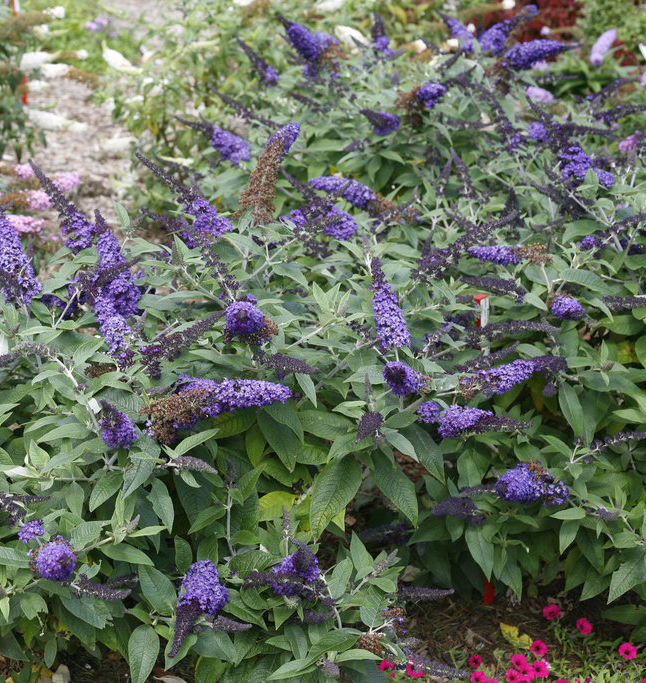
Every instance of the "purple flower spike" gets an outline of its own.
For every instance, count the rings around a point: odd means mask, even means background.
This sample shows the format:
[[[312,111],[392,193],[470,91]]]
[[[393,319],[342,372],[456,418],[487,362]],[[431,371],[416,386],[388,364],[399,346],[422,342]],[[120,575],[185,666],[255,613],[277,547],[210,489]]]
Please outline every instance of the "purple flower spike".
[[[195,563],[188,569],[180,588],[180,592],[177,603],[175,631],[172,645],[169,654],[170,658],[176,656],[184,640],[189,633],[199,615],[203,613],[215,616],[230,599],[228,589],[221,585],[217,569],[211,560],[204,560]]]
[[[486,262],[486,261],[501,265],[517,265],[521,260],[513,247],[500,245],[494,246],[481,246],[473,247],[468,250],[469,255],[481,261]]]
[[[32,554],[32,560],[30,564],[32,571],[41,577],[56,582],[60,582],[65,581],[70,578],[74,571],[76,564],[76,559],[73,546],[65,539],[61,536],[57,536],[51,541],[40,548]]]
[[[445,94],[447,90],[445,86],[439,83],[426,82],[417,89],[416,98],[427,110],[432,110]]]
[[[256,307],[250,303],[242,301],[236,301],[228,306],[225,313],[227,330],[227,336],[231,337],[240,335],[245,336],[254,334],[262,330],[265,325],[265,318],[263,313]]]
[[[239,165],[240,161],[249,161],[251,158],[251,147],[249,143],[238,136],[223,129],[214,126],[210,136],[210,144],[221,156],[223,160],[229,160],[234,165]]]
[[[551,307],[551,313],[561,320],[580,320],[586,315],[586,309],[575,299],[566,295],[559,295],[553,301]]]
[[[573,47],[557,41],[551,40],[535,40],[515,45],[506,52],[504,58],[505,64],[515,70],[522,70],[531,68],[535,63],[557,55]]]
[[[428,401],[419,405],[416,412],[419,417],[419,421],[425,423],[430,424],[438,422],[440,421],[441,407],[434,401]]]
[[[543,123],[539,122],[532,122],[528,127],[528,138],[538,141],[545,141],[548,136],[547,131]]]
[[[546,470],[535,460],[521,463],[501,476],[495,484],[495,492],[503,500],[528,504],[539,501],[544,505],[554,505],[566,503],[569,493],[567,486],[562,482],[556,482],[550,473]]]
[[[578,184],[584,180],[588,170],[592,168],[599,178],[599,183],[608,189],[612,187],[614,183],[614,176],[606,171],[595,166],[593,160],[578,146],[570,146],[567,150],[558,154],[559,162],[563,179],[572,178],[575,184]]]
[[[360,113],[366,117],[374,127],[373,130],[376,135],[385,136],[397,131],[400,126],[400,120],[399,116],[385,112],[374,111],[369,109],[361,109]]]
[[[536,86],[528,86],[526,89],[526,96],[530,99],[541,104],[548,104],[554,101],[554,97],[551,92],[543,88]]]
[[[362,209],[367,208],[368,203],[376,199],[376,194],[374,191],[357,181],[334,176],[320,176],[310,180],[309,183],[314,189],[318,189],[330,194],[339,195],[344,199],[356,207]]]
[[[312,583],[320,576],[320,570],[318,564],[318,560],[314,553],[303,543],[297,542],[299,547],[297,551],[283,559],[279,565],[271,568],[271,572],[278,577],[289,579],[284,583],[274,583],[270,584],[275,593],[283,595],[296,595],[302,591],[302,583]]]
[[[291,147],[298,137],[300,135],[301,129],[300,125],[296,122],[292,122],[284,126],[270,137],[265,146],[265,149],[275,141],[279,140],[283,143],[284,149],[283,156],[289,153]]]
[[[381,262],[377,259],[373,259],[371,265],[373,282],[372,289],[374,293],[372,305],[377,332],[377,336],[382,352],[391,347],[398,348],[410,346],[411,341],[410,334],[396,296],[386,279],[381,267]]]
[[[598,38],[591,49],[590,56],[590,64],[596,67],[601,65],[605,56],[610,49],[617,38],[617,30],[613,28],[606,31],[602,34]]]
[[[420,390],[426,383],[426,378],[421,374],[415,371],[403,362],[391,362],[386,364],[383,373],[384,378],[393,393],[398,396],[405,396]]]
[[[30,261],[24,251],[21,240],[13,226],[0,208],[0,279],[3,294],[8,302],[23,303],[28,306],[32,298],[41,292],[43,286],[36,279],[34,271]]]
[[[452,405],[444,411],[440,418],[439,435],[443,438],[455,437],[467,433],[480,433],[490,431],[500,431],[510,429],[522,429],[532,425],[528,422],[520,422],[509,418],[499,417],[490,411],[456,405]],[[426,421],[423,416],[419,421]]]
[[[441,13],[439,13],[443,21],[451,32],[453,38],[456,38],[462,41],[461,51],[467,53],[472,51],[473,47],[473,36],[463,24],[454,18]]]
[[[102,400],[101,403],[102,407],[103,417],[101,424],[102,429],[101,436],[104,442],[111,448],[128,448],[131,444],[140,438],[134,425],[127,415],[117,409],[106,401]]]
[[[41,520],[32,520],[22,526],[18,533],[18,538],[21,542],[26,543],[35,538],[44,535],[45,531]]]

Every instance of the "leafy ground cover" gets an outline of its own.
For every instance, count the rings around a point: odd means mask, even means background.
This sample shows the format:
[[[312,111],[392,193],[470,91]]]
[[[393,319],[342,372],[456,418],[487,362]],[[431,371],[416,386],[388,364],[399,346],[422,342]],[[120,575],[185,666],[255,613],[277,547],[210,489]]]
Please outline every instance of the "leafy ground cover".
[[[82,214],[72,201],[76,175],[49,176],[46,158],[5,169],[11,201],[0,222],[2,288],[7,304],[2,315],[0,469],[3,524],[0,652],[30,675],[32,664],[119,652],[139,683],[160,667],[201,681],[430,679],[485,681],[640,680],[643,668],[646,501],[644,497],[646,348],[644,344],[644,75],[612,58],[613,32],[583,46],[547,37],[518,43],[524,24],[538,15],[534,6],[508,8],[502,22],[481,30],[418,6],[384,17],[343,4],[340,17],[282,7],[278,16],[256,2],[223,13],[220,3],[191,2],[171,25],[158,29],[159,53],[135,59],[102,45],[102,57],[120,75],[102,95],[114,97],[115,112],[142,141],[133,162],[145,185],[111,227],[100,213]],[[24,226],[45,205],[60,212],[61,248],[35,249]],[[443,632],[448,616],[468,611],[473,622],[456,645]]]

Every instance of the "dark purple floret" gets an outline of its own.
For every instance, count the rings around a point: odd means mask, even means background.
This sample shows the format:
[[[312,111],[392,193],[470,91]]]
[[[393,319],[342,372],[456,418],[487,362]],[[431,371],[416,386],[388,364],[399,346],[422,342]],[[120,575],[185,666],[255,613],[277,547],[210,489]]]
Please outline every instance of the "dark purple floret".
[[[218,615],[214,620],[211,625],[212,630],[217,632],[240,633],[249,630],[253,624],[237,622],[221,615]]]
[[[227,589],[220,584],[218,571],[211,560],[203,560],[195,563],[188,569],[180,587],[180,592],[177,602],[176,622],[173,643],[169,654],[170,658],[176,655],[198,616],[203,613],[213,616],[229,601],[230,597]]]
[[[273,369],[278,379],[282,380],[286,374],[293,373],[297,373],[310,375],[316,372],[316,368],[311,366],[299,359],[278,353],[267,357],[263,358],[263,364],[267,365]]]
[[[484,262],[488,261],[500,265],[517,265],[521,260],[517,253],[516,248],[502,245],[496,245],[494,246],[479,246],[471,247],[468,251],[469,255],[479,260]]]
[[[191,456],[178,456],[167,464],[174,466],[180,471],[187,470],[207,473],[212,474],[218,474],[217,470],[202,459]]]
[[[417,100],[428,110],[432,110],[442,98],[445,94],[447,90],[445,86],[440,83],[426,82],[417,89],[416,96]]]
[[[313,188],[321,190],[329,194],[339,195],[354,206],[361,209],[367,208],[368,203],[375,200],[378,197],[374,191],[357,181],[334,176],[320,176],[310,180],[309,183]]]
[[[529,504],[540,501],[542,505],[554,505],[566,503],[569,493],[567,487],[563,482],[554,480],[552,476],[538,461],[530,461],[519,463],[516,467],[508,471],[498,479],[495,485],[495,492],[503,500],[525,504]]]
[[[223,160],[229,160],[234,165],[239,165],[240,161],[249,161],[251,158],[251,147],[249,143],[240,137],[230,132],[218,127],[213,126],[210,137],[210,144],[221,156]]]
[[[305,229],[309,226],[315,229],[323,226],[323,234],[341,241],[346,240],[358,231],[358,226],[352,215],[331,204],[329,204],[324,207],[306,207],[294,210],[285,216],[280,217],[289,220],[295,224],[298,228]]]
[[[563,181],[572,178],[576,185],[583,181],[589,169],[593,169],[599,178],[599,182],[603,187],[610,188],[614,185],[614,177],[610,173],[595,166],[593,160],[578,146],[570,146],[567,150],[558,154]]]
[[[139,436],[134,424],[125,413],[118,410],[106,401],[102,400],[101,402],[103,418],[101,422],[101,436],[104,442],[111,448],[129,448],[131,444],[138,440]]]
[[[249,59],[255,72],[261,83],[269,87],[275,86],[278,82],[279,76],[275,69],[272,67],[245,43],[238,37],[238,43]]]
[[[520,43],[510,48],[504,55],[504,63],[515,70],[522,70],[531,68],[535,63],[557,55],[576,46],[567,45],[558,41],[550,40],[534,40],[526,42]]]
[[[316,64],[321,56],[323,51],[321,42],[317,35],[312,33],[307,29],[298,23],[290,21],[283,21],[288,39],[299,54],[308,62]]]
[[[411,393],[418,391],[426,385],[426,378],[422,374],[415,371],[403,362],[388,362],[383,371],[383,377],[393,393],[398,396],[405,396]]]
[[[551,305],[551,313],[561,320],[580,320],[586,315],[586,309],[575,299],[566,295],[561,295],[554,298]]]
[[[315,554],[303,543],[294,539],[293,541],[298,547],[297,551],[283,559],[279,565],[271,568],[271,572],[278,577],[284,576],[298,579],[305,584],[314,582],[320,576],[320,570],[318,566],[318,560]],[[287,595],[297,595],[300,591],[296,586],[287,584],[278,583],[274,583],[270,585],[276,594]]]
[[[114,356],[124,349],[128,344],[128,338],[132,336],[132,331],[126,320],[116,309],[113,301],[105,296],[97,296],[94,302],[94,312],[102,335],[108,344],[109,353]]]
[[[592,441],[590,445],[590,453],[599,453],[604,452],[607,448],[618,445],[627,441],[636,440],[641,440],[646,439],[646,432],[621,432],[605,437],[602,439]]]
[[[400,124],[400,117],[394,114],[386,113],[388,112],[375,111],[368,109],[361,109],[360,113],[367,118],[369,122],[373,125],[374,134],[383,136],[388,135],[399,130]]]
[[[452,37],[462,40],[461,51],[467,53],[472,51],[473,47],[473,36],[463,24],[456,19],[440,12],[440,15],[444,22],[451,32]]]
[[[443,438],[455,437],[467,433],[480,433],[490,431],[498,431],[524,429],[531,426],[531,422],[521,422],[505,417],[499,417],[490,411],[456,405],[452,405],[442,413],[438,430],[439,435]]]
[[[377,332],[377,336],[382,352],[391,347],[398,348],[410,346],[411,340],[410,335],[396,296],[386,279],[378,259],[373,259],[371,265],[373,284],[371,288],[374,292],[372,306]]]
[[[383,422],[383,418],[381,414],[377,412],[370,412],[362,415],[358,427],[356,440],[357,442],[367,437],[376,433]]]
[[[65,539],[61,536],[57,536],[51,541],[47,543],[35,551],[29,551],[32,556],[31,565],[32,571],[41,577],[56,582],[60,582],[65,581],[70,578],[74,571],[76,564],[76,559],[73,546]]]
[[[378,542],[382,544],[394,543],[398,546],[404,545],[406,538],[405,533],[412,528],[410,523],[403,522],[395,525],[391,524],[384,524],[376,527],[363,530],[356,534],[364,544],[374,542]]]
[[[371,46],[376,50],[383,53],[387,57],[393,56],[395,52],[389,48],[390,41],[387,35],[383,21],[379,14],[373,12],[373,24],[371,33],[373,41]]]
[[[18,539],[24,543],[26,543],[35,538],[44,535],[45,531],[41,520],[33,520],[21,526],[23,527],[18,532]]]
[[[485,520],[485,515],[479,511],[473,500],[469,497],[458,496],[454,496],[437,503],[431,513],[436,516],[446,516],[457,519],[465,520],[469,525],[478,526],[482,525]]]
[[[492,55],[496,55],[500,53],[504,50],[508,36],[510,22],[505,21],[493,25],[480,36],[478,40],[482,52],[488,53]]]
[[[470,391],[483,390],[486,395],[503,394],[509,391],[515,386],[525,381],[538,372],[544,373],[546,380],[551,379],[556,373],[567,370],[567,364],[564,358],[556,356],[541,356],[526,360],[519,359],[507,364],[491,369],[478,370],[474,377],[461,379],[460,386]]]
[[[42,284],[36,280],[35,274],[32,265],[23,248],[21,240],[11,223],[7,219],[4,213],[0,208],[0,279],[3,294],[8,302],[23,303],[28,306],[31,302],[31,298],[38,295],[42,289]]]
[[[434,401],[428,401],[419,405],[416,412],[419,417],[419,421],[423,423],[430,424],[436,423],[440,421],[441,407]]]
[[[219,237],[226,232],[230,232],[233,228],[231,221],[227,218],[220,216],[215,208],[205,199],[200,196],[185,200],[184,207],[185,212],[193,217],[193,223],[190,229],[201,235],[215,237]]]
[[[85,596],[106,601],[121,601],[128,597],[132,592],[132,588],[116,588],[113,586],[121,586],[130,582],[131,575],[127,575],[122,577],[116,577],[107,584],[95,583],[88,578],[86,574],[80,573],[75,580],[75,587],[70,589],[73,595],[78,598]],[[138,579],[135,574],[134,578],[135,584]]]
[[[604,296],[603,300],[610,310],[616,311],[623,310],[631,310],[635,308],[646,306],[646,295],[642,296],[630,296],[626,297],[608,296]]]
[[[242,301],[237,301],[230,304],[227,308],[225,313],[227,332],[228,337],[253,335],[263,329],[265,325],[265,316],[257,307],[250,303]]]
[[[435,589],[422,586],[407,586],[399,583],[397,594],[397,598],[398,602],[417,601],[434,601],[442,599],[455,593],[454,589]]]

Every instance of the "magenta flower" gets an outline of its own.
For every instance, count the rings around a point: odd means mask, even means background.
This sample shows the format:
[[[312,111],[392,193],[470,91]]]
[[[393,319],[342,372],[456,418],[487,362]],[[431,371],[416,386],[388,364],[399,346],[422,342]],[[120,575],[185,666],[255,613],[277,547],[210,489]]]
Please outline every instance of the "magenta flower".
[[[470,681],[472,683],[488,683],[488,679],[485,673],[481,671],[474,671],[471,676]]]
[[[576,621],[576,627],[582,635],[588,635],[592,632],[593,628],[590,622],[585,618],[581,618]]]
[[[514,667],[519,671],[520,671],[527,667],[528,662],[525,656],[521,654],[514,654],[511,658],[511,662]]]
[[[628,661],[634,659],[637,655],[637,650],[632,644],[628,643],[623,643],[618,649],[619,655],[623,658]]]
[[[483,661],[482,657],[476,654],[470,657],[468,661],[469,666],[470,666],[475,669],[476,669],[481,665]]]
[[[562,615],[561,611],[558,605],[554,604],[549,604],[543,608],[542,613],[545,619],[552,621],[553,620],[559,619]]]
[[[537,640],[533,641],[529,649],[534,654],[538,656],[543,656],[547,653],[548,649],[546,644],[543,641]]]
[[[546,663],[540,660],[533,663],[533,667],[535,674],[537,678],[545,678],[549,676],[549,669]]]

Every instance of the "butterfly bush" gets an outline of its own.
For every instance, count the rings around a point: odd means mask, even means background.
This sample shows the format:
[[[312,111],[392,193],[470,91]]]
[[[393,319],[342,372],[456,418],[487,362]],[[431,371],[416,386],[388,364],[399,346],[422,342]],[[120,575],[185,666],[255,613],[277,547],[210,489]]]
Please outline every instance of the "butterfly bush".
[[[639,606],[644,544],[643,476],[646,457],[643,417],[644,345],[644,112],[637,71],[605,53],[603,68],[585,71],[590,46],[551,40],[516,41],[534,7],[519,8],[477,36],[453,16],[420,17],[419,34],[400,28],[390,14],[372,16],[371,40],[338,45],[333,14],[306,13],[287,4],[280,19],[255,4],[235,5],[214,24],[205,5],[189,0],[176,30],[162,29],[160,55],[136,67],[153,90],[123,74],[108,88],[140,148],[132,163],[141,183],[114,208],[118,223],[75,201],[73,159],[63,178],[52,175],[46,152],[13,174],[2,201],[16,217],[30,211],[28,191],[59,213],[57,253],[41,249],[31,233],[2,218],[0,353],[4,547],[2,614],[20,649],[51,665],[60,652],[119,650],[141,682],[155,667],[197,666],[196,680],[377,679],[382,675],[469,680],[475,673],[447,666],[445,652],[431,652],[416,641],[410,603],[456,596],[479,600],[487,579],[498,594],[512,593],[531,612],[525,588],[555,578],[572,602],[595,597],[632,606],[611,613],[630,622],[635,642],[644,642],[646,622]],[[544,677],[539,644],[506,677]],[[352,37],[367,18],[349,5],[342,10]],[[411,45],[420,34],[427,40],[413,57]]]

